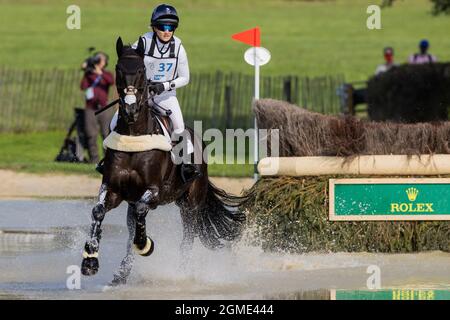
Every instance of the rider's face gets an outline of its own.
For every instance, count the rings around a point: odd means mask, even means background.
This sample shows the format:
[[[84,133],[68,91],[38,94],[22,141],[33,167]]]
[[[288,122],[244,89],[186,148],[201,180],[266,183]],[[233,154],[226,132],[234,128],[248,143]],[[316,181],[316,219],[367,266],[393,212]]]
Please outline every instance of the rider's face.
[[[165,42],[169,41],[172,37],[173,35],[173,31],[162,31],[156,28],[153,28],[156,33],[158,37],[161,41]]]

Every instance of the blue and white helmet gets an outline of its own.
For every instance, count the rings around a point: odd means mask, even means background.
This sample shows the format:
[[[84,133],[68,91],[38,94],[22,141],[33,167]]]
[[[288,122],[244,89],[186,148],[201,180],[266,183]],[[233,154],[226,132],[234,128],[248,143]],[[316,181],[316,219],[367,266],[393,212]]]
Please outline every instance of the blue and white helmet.
[[[151,27],[155,26],[159,24],[167,24],[175,26],[175,28],[178,27],[179,19],[176,9],[173,6],[165,4],[161,4],[156,7],[153,11],[151,18]]]

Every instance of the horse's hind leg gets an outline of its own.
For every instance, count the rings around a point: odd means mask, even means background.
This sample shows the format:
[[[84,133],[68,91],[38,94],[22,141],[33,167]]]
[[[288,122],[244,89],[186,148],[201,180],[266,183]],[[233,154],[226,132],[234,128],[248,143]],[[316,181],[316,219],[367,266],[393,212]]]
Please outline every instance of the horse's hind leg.
[[[127,245],[127,252],[121,263],[120,267],[117,273],[115,274],[113,279],[111,283],[112,285],[116,285],[125,284],[129,275],[131,271],[134,260],[133,247],[133,243],[135,235],[136,227],[136,211],[134,205],[129,204],[127,212],[127,226],[129,234]]]
[[[107,190],[107,186],[104,182],[100,188],[99,195],[99,199],[92,211],[92,222],[90,234],[90,239],[85,244],[83,255],[83,258],[81,270],[82,274],[88,276],[96,274],[99,267],[98,258],[99,244],[101,237],[101,225],[106,213],[119,205],[121,201],[121,197],[117,194]]]

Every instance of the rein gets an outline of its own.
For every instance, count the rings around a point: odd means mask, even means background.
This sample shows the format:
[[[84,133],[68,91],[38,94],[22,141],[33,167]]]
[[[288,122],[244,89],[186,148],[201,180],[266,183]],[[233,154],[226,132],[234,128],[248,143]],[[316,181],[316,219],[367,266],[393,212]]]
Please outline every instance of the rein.
[[[119,98],[115,100],[110,103],[101,109],[96,111],[95,110],[95,115],[97,115],[105,111],[113,106],[118,103],[122,101],[122,100],[123,99]]]
[[[101,109],[96,111],[95,110],[95,115],[97,115],[105,111],[118,103],[119,103],[120,107],[124,105],[124,102],[122,98],[120,96],[119,98],[113,101]],[[148,82],[145,76],[144,77],[144,92],[148,91]],[[126,55],[120,58],[131,58],[136,59],[141,57],[138,56],[130,55]],[[142,104],[142,100],[144,97],[144,93],[141,97],[138,105],[141,106]],[[144,68],[144,72],[145,74],[145,70]]]

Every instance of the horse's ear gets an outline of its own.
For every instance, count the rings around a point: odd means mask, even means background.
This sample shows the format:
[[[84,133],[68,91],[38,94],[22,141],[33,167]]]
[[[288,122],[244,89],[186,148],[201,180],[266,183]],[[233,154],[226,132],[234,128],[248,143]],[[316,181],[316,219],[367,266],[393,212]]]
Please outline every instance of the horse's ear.
[[[116,50],[118,58],[122,55],[123,47],[123,43],[121,38],[120,36],[117,40],[116,45]]]
[[[143,58],[144,56],[145,50],[144,46],[144,42],[142,38],[143,37],[140,37],[138,43],[136,50],[135,50],[137,54]]]

